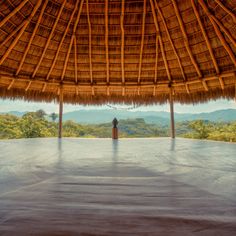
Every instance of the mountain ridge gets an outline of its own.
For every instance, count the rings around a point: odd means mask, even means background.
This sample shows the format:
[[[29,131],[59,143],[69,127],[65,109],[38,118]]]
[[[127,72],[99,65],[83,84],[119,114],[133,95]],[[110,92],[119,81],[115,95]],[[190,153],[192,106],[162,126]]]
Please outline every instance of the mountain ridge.
[[[169,124],[169,116],[170,116],[169,112],[163,111],[138,111],[116,110],[109,109],[99,110],[82,110],[77,110],[70,112],[65,112],[63,115],[63,121],[71,120],[79,123],[88,124],[92,124],[107,123],[112,121],[115,116],[118,119],[132,119],[143,118],[145,121],[147,123],[163,125]],[[228,122],[236,120],[236,109],[222,109],[211,112],[195,113],[181,113],[175,112],[175,118],[176,122],[197,120],[201,119],[202,120],[207,120],[217,122]],[[28,112],[11,111],[9,112],[1,112],[0,114],[10,114],[18,116],[22,116]]]

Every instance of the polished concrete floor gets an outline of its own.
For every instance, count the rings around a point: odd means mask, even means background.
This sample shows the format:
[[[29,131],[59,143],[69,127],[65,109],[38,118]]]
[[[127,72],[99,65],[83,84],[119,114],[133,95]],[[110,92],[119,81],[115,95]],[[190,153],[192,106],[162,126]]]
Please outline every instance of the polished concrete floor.
[[[68,139],[59,140],[55,139],[36,139],[0,141],[0,235],[22,236],[31,235],[83,235],[87,236],[98,235],[153,235],[186,235],[236,235],[236,144],[218,142],[177,139],[173,141],[168,138],[144,139],[122,139],[115,141],[108,139]]]

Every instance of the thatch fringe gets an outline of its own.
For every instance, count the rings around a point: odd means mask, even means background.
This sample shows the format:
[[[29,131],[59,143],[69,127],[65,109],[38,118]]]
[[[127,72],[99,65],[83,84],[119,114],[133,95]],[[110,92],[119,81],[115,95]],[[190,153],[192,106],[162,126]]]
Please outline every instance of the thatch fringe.
[[[152,91],[148,94],[142,95],[132,94],[126,93],[126,95],[110,93],[109,97],[102,94],[98,94],[94,93],[94,95],[82,94],[64,94],[63,99],[64,103],[78,104],[89,105],[100,105],[105,103],[128,104],[148,105],[151,104],[163,104],[169,102],[169,93],[158,94],[156,93],[154,97]],[[191,93],[174,93],[173,97],[175,102],[182,104],[195,104],[207,102],[212,100],[216,100],[222,98],[230,100],[235,98],[235,87],[233,86],[224,89],[224,90],[216,88],[216,89],[208,91],[207,93],[203,91],[199,92],[199,91]],[[56,90],[54,93],[48,92],[41,92],[34,90],[30,90],[26,91],[18,89],[13,89],[9,90],[6,88],[0,88],[0,96],[4,99],[10,99],[14,100],[17,99],[21,99],[26,101],[47,102],[59,102],[59,96]]]

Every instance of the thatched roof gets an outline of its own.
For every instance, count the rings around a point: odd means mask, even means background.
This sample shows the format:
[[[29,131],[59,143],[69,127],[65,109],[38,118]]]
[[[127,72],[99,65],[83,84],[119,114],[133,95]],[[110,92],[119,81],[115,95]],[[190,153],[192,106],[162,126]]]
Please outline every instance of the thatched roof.
[[[231,98],[235,96],[236,72],[236,0],[230,0],[79,0],[5,0],[0,2],[0,97],[7,97],[50,101],[58,98],[59,94],[63,93],[65,102],[99,104],[107,101],[121,102],[154,103],[167,101],[171,90],[174,95],[174,100],[182,102],[199,102],[222,97]]]

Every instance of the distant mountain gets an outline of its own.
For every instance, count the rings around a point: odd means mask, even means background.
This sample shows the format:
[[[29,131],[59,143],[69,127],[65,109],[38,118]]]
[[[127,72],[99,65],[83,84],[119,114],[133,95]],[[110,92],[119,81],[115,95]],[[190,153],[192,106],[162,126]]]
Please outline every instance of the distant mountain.
[[[138,111],[132,112],[134,111],[118,110],[81,110],[63,114],[63,120],[72,120],[81,123],[95,123],[93,124],[111,122],[115,116],[118,119],[128,119],[143,118],[146,123],[151,123],[163,125],[169,124],[170,117],[169,112],[142,111]],[[178,123],[178,121],[188,121],[201,119],[204,120],[214,121],[216,122],[223,121],[227,122],[236,120],[236,109],[227,109],[225,110],[220,110],[212,112],[206,113],[193,114],[189,113],[175,113],[175,119]]]
[[[146,123],[156,124],[161,125],[165,125],[169,124],[169,112],[155,111],[136,111],[108,109],[106,110],[81,110],[70,112],[64,113],[63,118],[64,121],[68,120],[72,120],[79,123],[90,124],[95,124],[111,122],[115,116],[118,120],[121,119],[130,119],[143,118]],[[227,109],[206,113],[193,114],[189,113],[175,113],[175,118],[176,122],[183,121],[199,120],[198,119],[213,121],[217,122],[222,121],[227,122],[236,120],[236,109]],[[7,113],[19,116],[23,116],[26,112],[13,111]]]

